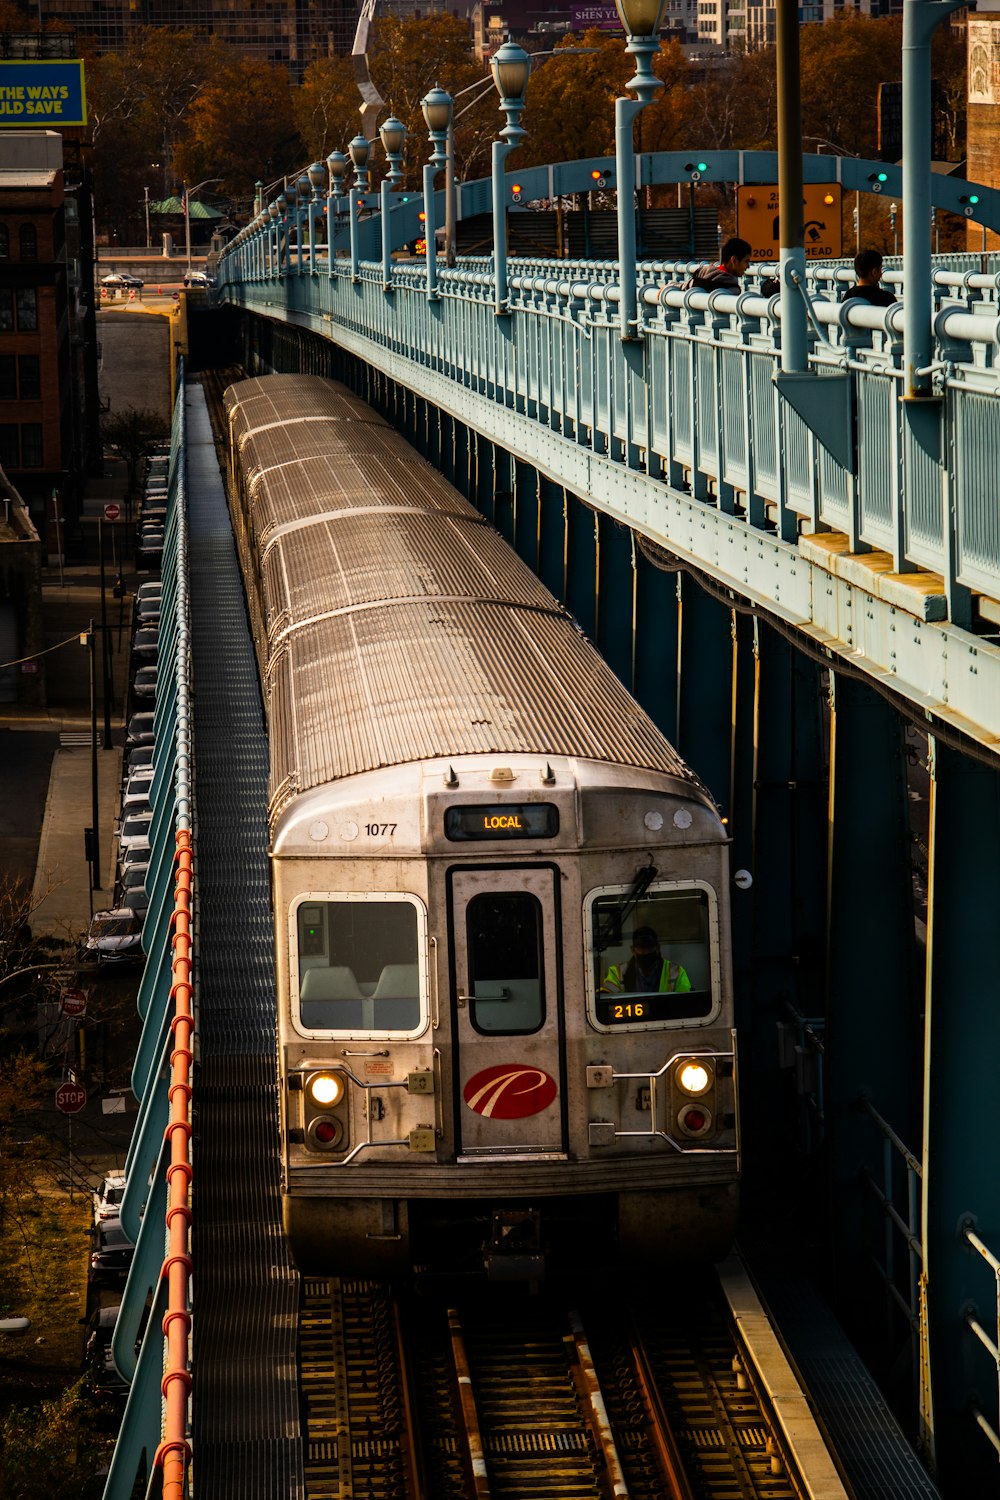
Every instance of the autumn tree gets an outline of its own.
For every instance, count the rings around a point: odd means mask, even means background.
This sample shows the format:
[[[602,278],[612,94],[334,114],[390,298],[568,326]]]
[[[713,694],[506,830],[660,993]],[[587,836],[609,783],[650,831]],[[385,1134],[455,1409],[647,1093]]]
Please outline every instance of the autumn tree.
[[[153,410],[128,406],[103,418],[101,431],[104,446],[110,449],[126,462],[129,494],[135,494],[139,488],[141,466],[155,443],[166,436],[167,428],[163,419]]]
[[[174,184],[173,156],[190,105],[220,68],[227,51],[223,45],[188,31],[138,27],[121,52],[103,54],[88,66],[88,105],[94,149],[93,162],[95,197],[102,221],[127,240],[129,222],[138,222],[147,187],[153,200],[166,196]]]
[[[7,1500],[37,1500],[42,1495],[48,1500],[81,1500],[94,1494],[94,1475],[109,1456],[114,1439],[95,1433],[91,1409],[85,1398],[83,1380],[79,1380],[58,1397],[41,1403],[37,1408],[14,1408],[0,1422],[0,1491]]]
[[[332,150],[345,150],[348,142],[358,133],[361,100],[352,63],[348,57],[318,59],[307,68],[301,86],[294,91],[293,108],[297,129],[310,159],[324,161]]]
[[[180,180],[189,183],[214,176],[222,180],[217,191],[233,196],[252,194],[256,180],[268,181],[300,168],[306,154],[298,131],[287,69],[230,52],[213,78],[198,92],[185,113],[184,131],[173,160]]]
[[[442,12],[426,17],[381,16],[373,29],[369,55],[371,78],[387,106],[407,126],[404,159],[405,183],[419,188],[422,168],[431,153],[420,101],[436,82],[455,98],[455,137],[456,169],[461,177],[485,174],[481,147],[482,133],[470,115],[458,118],[468,101],[457,97],[463,90],[490,76],[472,58],[467,22],[450,13]]]

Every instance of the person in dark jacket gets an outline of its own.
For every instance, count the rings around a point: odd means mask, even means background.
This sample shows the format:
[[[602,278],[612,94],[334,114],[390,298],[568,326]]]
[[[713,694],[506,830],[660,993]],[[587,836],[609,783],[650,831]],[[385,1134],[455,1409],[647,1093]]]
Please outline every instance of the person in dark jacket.
[[[713,267],[704,267],[695,272],[684,286],[705,291],[723,290],[739,292],[741,288],[740,278],[747,272],[751,255],[751,245],[740,237],[732,237],[723,242],[719,264]]]
[[[883,273],[883,258],[880,252],[872,249],[862,251],[855,257],[854,266],[857,281],[844,292],[841,300],[846,301],[853,298],[865,301],[872,305],[885,307],[893,304],[897,299],[893,292],[880,286],[880,280]]]

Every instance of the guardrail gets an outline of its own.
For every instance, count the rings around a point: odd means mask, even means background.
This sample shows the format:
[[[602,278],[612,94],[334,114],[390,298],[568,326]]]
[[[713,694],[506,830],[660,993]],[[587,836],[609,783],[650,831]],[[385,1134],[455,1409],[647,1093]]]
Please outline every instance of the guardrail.
[[[149,1492],[180,1500],[188,1493],[191,1293],[191,1262],[189,1249],[191,1158],[191,1086],[194,1018],[192,961],[193,869],[190,768],[191,764],[186,489],[184,470],[184,372],[181,366],[174,412],[169,486],[170,502],[163,557],[158,691],[154,721],[155,740],[148,911],[141,938],[147,957],[137,1000],[143,1024],[131,1080],[140,1107],[126,1162],[127,1185],[121,1207],[122,1222],[136,1248],[111,1346],[119,1372],[132,1383],[104,1494],[106,1500],[130,1500],[138,1476],[145,1471]]]
[[[997,290],[962,272],[963,303],[947,298],[935,315],[932,369],[940,416],[940,451],[932,451],[903,411],[902,304],[883,309],[852,302],[811,301],[810,364],[819,374],[847,373],[850,389],[850,463],[839,462],[774,387],[781,360],[778,298],[683,289],[688,262],[664,268],[660,280],[639,280],[640,339],[625,345],[619,337],[616,282],[589,278],[589,267],[551,261],[536,275],[511,274],[509,317],[496,317],[490,269],[438,269],[436,298],[428,301],[425,270],[418,262],[395,265],[390,293],[383,289],[381,263],[362,263],[357,281],[342,260],[308,274],[283,276],[255,251],[252,239],[224,259],[221,295],[266,315],[280,314],[330,335],[338,327],[385,349],[413,368],[416,386],[430,373],[530,420],[526,429],[546,428],[630,471],[645,472],[755,530],[792,542],[815,531],[843,533],[850,553],[873,549],[889,553],[891,576],[926,569],[943,580],[920,597],[923,618],[971,624],[973,591],[1000,603],[1000,536],[995,525],[994,455],[1000,448],[1000,319],[996,302],[978,294]],[[564,483],[586,498],[588,476],[577,485],[572,466],[564,469]],[[959,290],[951,276],[941,290]]]

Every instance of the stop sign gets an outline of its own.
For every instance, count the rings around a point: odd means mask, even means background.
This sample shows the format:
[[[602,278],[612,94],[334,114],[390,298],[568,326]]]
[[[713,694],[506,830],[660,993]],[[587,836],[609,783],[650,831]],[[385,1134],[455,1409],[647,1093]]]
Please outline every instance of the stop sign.
[[[109,503],[104,506],[104,518],[109,521],[116,521],[121,516],[121,507],[116,503]]]
[[[58,1087],[55,1093],[55,1104],[60,1111],[67,1114],[71,1114],[81,1111],[87,1101],[87,1092],[85,1087],[79,1084],[65,1083]]]
[[[73,1017],[85,1014],[87,1001],[85,991],[73,988],[68,988],[61,993],[61,1007],[64,1014]]]

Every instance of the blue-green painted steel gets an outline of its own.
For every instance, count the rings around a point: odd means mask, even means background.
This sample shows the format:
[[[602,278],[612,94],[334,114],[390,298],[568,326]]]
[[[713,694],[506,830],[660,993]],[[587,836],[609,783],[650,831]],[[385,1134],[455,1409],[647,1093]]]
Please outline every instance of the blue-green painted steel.
[[[602,654],[625,685],[632,690],[633,682],[635,579],[634,540],[628,529],[595,511],[597,538],[596,623],[595,640]]]
[[[597,639],[598,514],[573,497],[568,497],[566,515],[566,583],[562,599],[590,639]]]
[[[680,575],[680,646],[678,670],[679,703],[675,742],[683,757],[696,769],[724,814],[730,783],[729,754],[731,713],[731,610],[699,586],[688,574]]]
[[[166,1169],[169,1164],[169,1142],[161,1139],[161,1150],[146,1201],[143,1217],[134,1227],[126,1224],[126,1229],[136,1246],[112,1339],[112,1348],[116,1365],[125,1379],[132,1380],[136,1370],[136,1347],[147,1312],[147,1300],[156,1294],[164,1258],[167,1235],[165,1220],[168,1199]],[[162,1354],[162,1329],[153,1331],[158,1343]]]
[[[165,1307],[164,1288],[162,1282],[151,1309],[146,1331],[104,1490],[104,1500],[132,1500],[137,1474],[144,1470],[148,1477],[153,1478],[152,1459],[161,1439],[160,1416],[160,1387],[163,1370],[163,1346],[160,1326]]]
[[[859,1173],[863,1170],[882,1183],[882,1139],[858,1104],[864,1096],[910,1148],[919,1151],[920,1103],[923,1041],[912,885],[905,877],[911,862],[906,746],[899,714],[864,682],[834,674],[831,687],[828,983],[829,1007],[825,1057],[826,1109],[833,1193],[831,1229],[845,1296],[860,1296],[865,1249],[882,1263],[884,1221],[879,1214],[874,1245],[862,1234],[862,1212],[872,1205],[858,1194]],[[910,1337],[896,1324],[895,1334]]]
[[[924,1255],[935,1456],[941,1472],[956,1486],[949,1492],[969,1496],[997,1493],[997,1455],[970,1418],[970,1399],[995,1423],[998,1399],[996,1367],[963,1322],[972,1308],[993,1339],[997,1334],[996,1279],[990,1268],[963,1242],[962,1228],[967,1219],[995,1256],[1000,1255],[1000,1177],[996,1165],[996,1144],[1000,1139],[1000,1093],[997,1060],[1000,1055],[1000,984],[997,961],[997,914],[1000,909],[1000,773],[964,759],[938,742],[933,748],[923,1162]]]
[[[510,316],[497,320],[491,308],[492,270],[478,261],[438,272],[440,299],[429,308],[419,267],[398,265],[394,296],[387,301],[376,278],[286,277],[283,285],[244,279],[242,246],[227,258],[227,295],[255,310],[335,338],[339,348],[416,392],[416,445],[428,401],[532,465],[541,475],[662,544],[686,562],[822,640],[833,661],[842,654],[878,676],[888,675],[899,694],[960,721],[987,744],[1000,737],[1000,650],[970,635],[947,609],[973,588],[1000,605],[1000,548],[991,519],[994,497],[987,456],[1000,444],[1000,308],[997,275],[939,273],[939,294],[952,299],[936,319],[935,351],[940,358],[942,440],[937,454],[900,404],[902,309],[849,308],[821,296],[814,309],[826,342],[812,341],[810,368],[844,372],[852,383],[858,441],[856,472],[840,467],[773,387],[780,347],[771,299],[681,290],[682,267],[640,267],[643,340],[622,345],[607,267],[536,261],[510,276]],[[888,550],[893,571],[852,569],[811,541],[811,532],[841,532],[858,549]],[[908,587],[898,573],[929,568],[946,579],[946,592]],[[900,612],[915,623],[900,631]]]
[[[634,667],[631,689],[662,731],[673,743],[677,741],[679,623],[679,572],[665,571],[648,559],[640,549],[636,554]]]
[[[540,475],[537,479],[540,514],[538,554],[538,573],[544,583],[559,599],[565,601],[567,594],[566,537],[566,493],[562,486]]]

